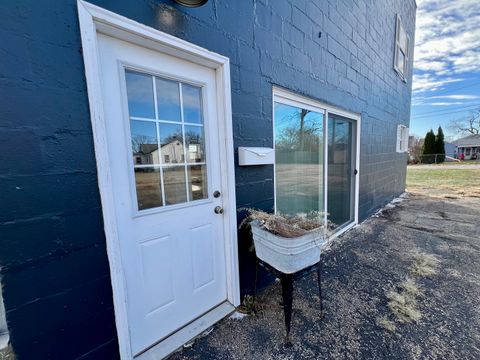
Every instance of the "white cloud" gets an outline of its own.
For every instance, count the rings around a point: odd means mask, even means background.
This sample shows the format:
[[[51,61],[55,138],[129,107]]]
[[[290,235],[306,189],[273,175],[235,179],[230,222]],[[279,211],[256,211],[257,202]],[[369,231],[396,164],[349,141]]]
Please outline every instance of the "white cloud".
[[[430,103],[427,105],[438,106],[446,106],[455,105],[464,104],[461,102],[432,102],[434,103]]]
[[[413,83],[412,88],[414,92],[434,91],[437,90],[442,89],[444,85],[455,82],[463,81],[464,79],[462,78],[440,77],[435,74],[426,73],[421,75],[413,74]]]
[[[431,96],[430,99],[444,99],[463,100],[472,100],[479,99],[480,97],[480,96],[475,95],[471,95],[463,94],[465,95],[459,94],[457,95],[445,95]]]
[[[416,74],[413,87],[415,92],[421,92],[432,91],[440,89],[452,79],[457,77],[466,72],[480,72],[480,0],[418,0],[415,53],[415,59],[414,66]],[[445,75],[449,77],[444,79]]]

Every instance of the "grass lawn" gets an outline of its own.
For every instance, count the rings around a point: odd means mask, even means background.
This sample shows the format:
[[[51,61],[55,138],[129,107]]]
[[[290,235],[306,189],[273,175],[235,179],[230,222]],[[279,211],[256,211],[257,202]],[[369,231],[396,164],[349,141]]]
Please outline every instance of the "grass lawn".
[[[480,196],[480,169],[434,169],[422,168],[408,167],[407,174],[407,190],[410,191],[428,190],[435,189],[439,190],[444,189],[452,190],[460,195],[473,196]]]
[[[464,161],[458,161],[460,162],[454,161],[446,161],[437,165],[437,166],[452,165],[478,165],[480,164],[480,160],[466,160]]]

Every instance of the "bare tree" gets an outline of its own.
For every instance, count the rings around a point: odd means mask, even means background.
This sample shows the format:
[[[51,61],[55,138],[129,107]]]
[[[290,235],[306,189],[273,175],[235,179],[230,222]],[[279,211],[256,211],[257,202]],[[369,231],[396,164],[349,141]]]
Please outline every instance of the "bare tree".
[[[146,135],[136,134],[136,135],[132,137],[132,148],[134,153],[137,153],[141,151],[142,147],[142,145],[149,144],[153,143],[155,140],[153,139],[152,141],[152,137]]]
[[[409,140],[409,153],[412,159],[413,159],[418,162],[421,160],[421,157],[423,149],[424,139],[414,135],[413,134]]]
[[[464,118],[451,121],[448,127],[459,134],[475,135],[480,134],[480,109],[471,112],[471,114]]]

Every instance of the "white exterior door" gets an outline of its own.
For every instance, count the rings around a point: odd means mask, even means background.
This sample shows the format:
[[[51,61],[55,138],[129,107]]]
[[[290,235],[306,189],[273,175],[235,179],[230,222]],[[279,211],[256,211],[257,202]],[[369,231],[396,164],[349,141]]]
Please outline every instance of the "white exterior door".
[[[114,198],[115,212],[126,293],[126,303],[131,345],[133,355],[141,353],[227,300],[226,264],[222,194],[221,163],[217,116],[215,70],[105,35],[98,34],[99,69],[104,111],[108,154]]]

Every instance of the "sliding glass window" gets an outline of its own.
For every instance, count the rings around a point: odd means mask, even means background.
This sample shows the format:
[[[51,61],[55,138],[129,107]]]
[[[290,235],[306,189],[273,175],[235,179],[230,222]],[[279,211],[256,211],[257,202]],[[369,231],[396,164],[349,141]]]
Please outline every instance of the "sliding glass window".
[[[323,172],[324,156],[324,114],[320,109],[316,111],[310,107],[300,105],[295,105],[291,102],[285,103],[275,101],[274,105],[275,127],[275,180],[276,212],[288,215],[318,215],[323,216],[324,208],[324,176]]]
[[[328,173],[327,194],[328,202],[327,206],[328,210],[328,217],[330,224],[334,226],[338,229],[342,228],[354,221],[355,183],[356,172],[355,167],[356,148],[355,139],[355,123],[353,120],[333,114],[328,114]]]
[[[275,212],[286,215],[319,216],[325,224],[328,236],[347,228],[356,221],[356,213],[358,192],[357,167],[358,129],[360,117],[315,101],[280,90],[275,90],[274,96],[275,184]]]

